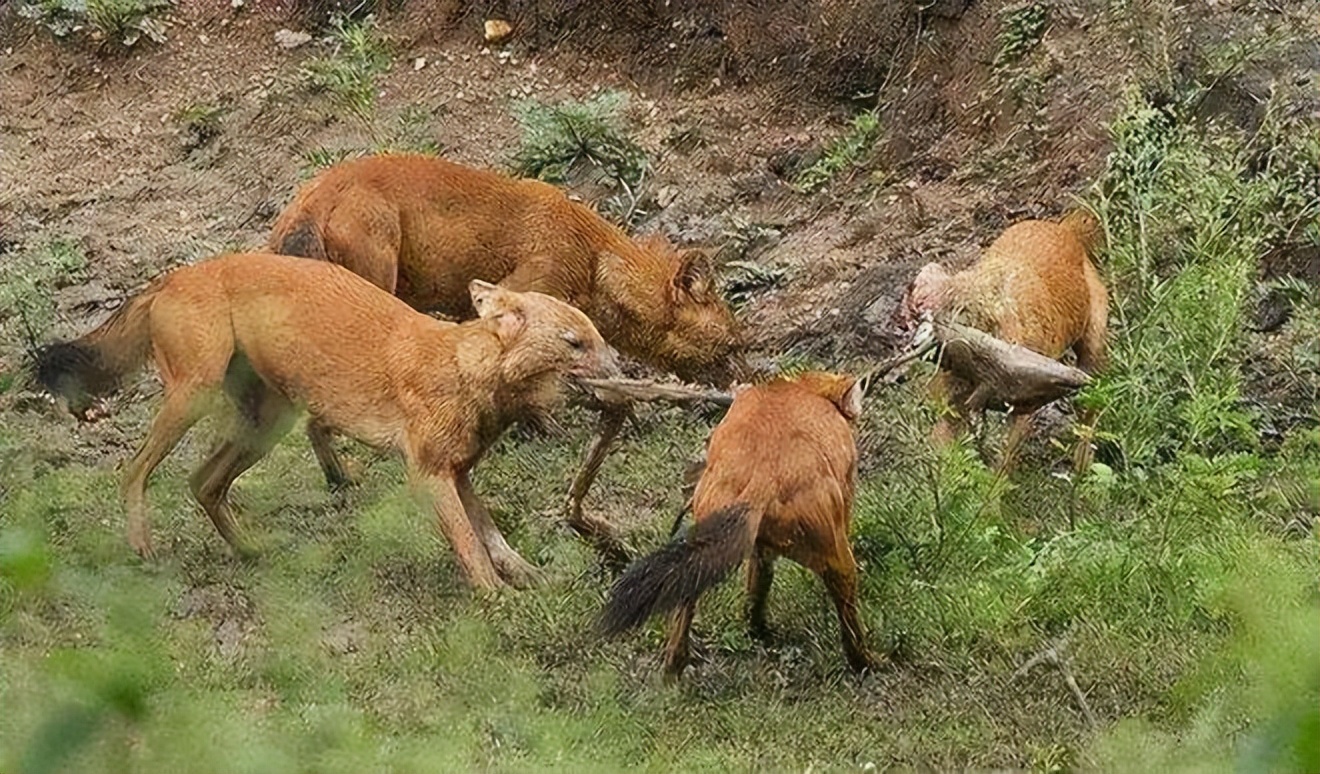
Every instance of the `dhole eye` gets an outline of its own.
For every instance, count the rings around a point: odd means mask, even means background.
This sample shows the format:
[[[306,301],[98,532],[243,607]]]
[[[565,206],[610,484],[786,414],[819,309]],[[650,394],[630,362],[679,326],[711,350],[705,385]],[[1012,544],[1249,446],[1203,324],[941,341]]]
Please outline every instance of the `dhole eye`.
[[[585,348],[585,344],[573,331],[566,331],[560,336],[564,341],[568,343],[571,348],[575,351],[582,352]]]

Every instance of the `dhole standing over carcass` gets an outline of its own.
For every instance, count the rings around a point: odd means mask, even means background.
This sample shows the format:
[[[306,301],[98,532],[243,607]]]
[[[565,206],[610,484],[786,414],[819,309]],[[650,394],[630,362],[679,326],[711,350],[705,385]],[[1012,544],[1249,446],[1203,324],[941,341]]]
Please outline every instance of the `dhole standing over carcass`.
[[[1057,360],[1070,349],[1075,352],[1077,367],[1090,375],[1102,370],[1107,362],[1108,293],[1089,255],[1100,239],[1099,223],[1085,210],[1075,210],[1058,222],[1032,220],[1016,223],[999,236],[973,265],[953,275],[936,262],[924,265],[907,289],[896,310],[893,324],[901,331],[911,332],[925,313],[951,319]],[[954,416],[942,418],[934,431],[936,442],[947,442],[965,428],[971,412],[968,402],[977,385],[941,369],[932,386],[934,393],[948,402]],[[1032,414],[1042,406],[1017,407],[1001,455],[1001,470],[1011,468],[1019,445],[1030,433]],[[1078,447],[1074,465],[1080,472],[1090,465],[1090,444],[1084,440]],[[1094,418],[1083,416],[1083,422],[1090,425]]]
[[[640,625],[652,614],[672,611],[664,662],[667,680],[679,677],[688,659],[689,631],[698,597],[744,561],[749,561],[747,576],[749,629],[754,637],[767,637],[765,614],[775,558],[783,555],[820,575],[837,609],[846,659],[855,671],[871,667],[876,660],[865,647],[857,609],[857,568],[848,538],[857,472],[857,452],[850,424],[861,412],[861,385],[851,376],[809,371],[793,379],[780,379],[739,390],[727,415],[710,437],[706,465],[693,496],[694,525],[685,537],[634,563],[616,583],[601,617],[601,629],[609,635]]]
[[[471,486],[469,471],[504,428],[524,410],[544,410],[563,374],[609,375],[617,371],[616,356],[581,310],[539,293],[518,293],[479,281],[470,282],[469,294],[480,318],[460,325],[429,318],[339,266],[301,258],[256,254],[232,254],[174,270],[125,303],[107,322],[78,340],[43,347],[38,356],[37,377],[48,390],[66,398],[75,414],[82,415],[93,397],[114,392],[122,378],[153,359],[164,382],[164,401],[140,450],[126,466],[122,487],[131,546],[145,557],[153,552],[144,499],[148,477],[196,421],[215,408],[215,398],[227,397],[237,409],[238,420],[190,479],[192,491],[226,541],[241,552],[248,550],[231,513],[227,492],[236,478],[267,454],[291,423],[297,405],[306,406],[313,420],[374,445],[398,449],[431,498],[442,530],[469,582],[480,588],[533,582],[538,572],[507,544]]]

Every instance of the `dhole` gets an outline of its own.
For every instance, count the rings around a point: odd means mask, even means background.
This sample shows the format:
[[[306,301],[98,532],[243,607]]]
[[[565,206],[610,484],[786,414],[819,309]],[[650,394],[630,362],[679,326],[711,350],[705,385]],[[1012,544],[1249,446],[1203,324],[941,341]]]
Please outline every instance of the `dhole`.
[[[437,311],[461,320],[473,314],[466,285],[476,278],[518,291],[537,291],[562,299],[586,312],[606,340],[626,354],[684,379],[708,381],[723,387],[736,374],[741,336],[734,316],[713,287],[705,257],[695,250],[680,254],[660,235],[636,243],[585,205],[569,200],[560,189],[538,181],[517,179],[427,156],[382,155],[338,163],[304,185],[275,223],[268,245],[270,252],[316,258],[340,264],[423,311]],[[334,460],[328,439],[312,428],[312,441],[326,460]],[[332,486],[344,483],[343,470],[334,464],[325,471]]]
[[[857,453],[850,423],[861,411],[861,387],[852,376],[810,372],[791,380],[779,379],[738,391],[730,410],[709,439],[707,461],[692,498],[694,525],[685,537],[636,562],[617,581],[601,617],[601,631],[611,635],[642,624],[651,614],[673,611],[664,659],[666,679],[678,678],[687,662],[689,631],[698,597],[745,560],[750,560],[747,575],[749,628],[759,639],[767,636],[765,613],[775,557],[784,555],[820,575],[837,609],[845,655],[850,666],[860,672],[876,662],[864,645],[857,610],[857,571],[848,536],[857,470]]]
[[[295,405],[306,406],[314,421],[377,446],[397,448],[432,498],[440,526],[469,582],[480,588],[532,582],[537,572],[509,546],[472,489],[468,472],[514,416],[553,397],[562,374],[610,374],[616,370],[615,355],[581,311],[538,293],[517,293],[475,280],[469,290],[480,319],[460,324],[432,320],[341,267],[301,258],[256,254],[232,254],[175,270],[153,282],[99,327],[76,341],[48,345],[38,355],[37,378],[50,392],[65,397],[75,414],[83,414],[93,396],[111,393],[124,377],[153,359],[164,382],[164,401],[141,448],[126,467],[122,487],[131,546],[145,557],[153,553],[144,497],[148,476],[197,420],[216,407],[213,399],[226,396],[238,409],[238,420],[191,478],[191,490],[227,542],[241,552],[247,551],[226,496],[235,479],[267,454],[292,421]]]
[[[1058,222],[1031,220],[1012,225],[986,249],[978,261],[967,269],[951,275],[938,263],[926,263],[906,290],[894,314],[894,326],[909,333],[924,313],[942,315],[1058,360],[1071,348],[1076,354],[1077,367],[1092,375],[1106,366],[1108,294],[1088,254],[1100,237],[1098,221],[1087,211],[1075,210]],[[969,412],[966,405],[975,385],[941,370],[932,386],[935,394],[948,402],[954,417],[941,419],[934,433],[937,441],[946,442],[966,426]],[[1042,406],[1033,406],[1014,415],[1001,457],[1001,470],[1011,466],[1018,447],[1031,431],[1031,415]],[[1075,457],[1075,468],[1083,471],[1090,463],[1090,444],[1082,441]],[[1093,417],[1083,416],[1081,421],[1090,425]]]

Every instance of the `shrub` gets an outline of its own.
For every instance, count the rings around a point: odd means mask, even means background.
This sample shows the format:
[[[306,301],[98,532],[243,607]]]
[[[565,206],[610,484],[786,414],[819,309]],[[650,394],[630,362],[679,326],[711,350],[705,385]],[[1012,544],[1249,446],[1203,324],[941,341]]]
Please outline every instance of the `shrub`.
[[[520,101],[513,108],[522,132],[521,142],[513,160],[513,166],[520,174],[552,182],[563,182],[575,166],[585,162],[604,168],[611,177],[626,184],[635,185],[640,182],[647,166],[646,154],[627,134],[621,117],[628,100],[626,93],[612,89],[584,102],[570,100],[549,104],[531,100]]]
[[[0,257],[0,325],[18,333],[29,347],[35,347],[54,320],[55,306],[52,294],[55,289],[68,284],[86,265],[86,257],[77,245],[67,240],[54,240],[41,247]]]
[[[158,43],[166,41],[165,28],[161,19],[172,5],[171,0],[21,0],[16,7],[20,16],[39,22],[55,35],[61,38],[84,32],[97,42],[116,42],[126,47],[134,46],[143,35]]]
[[[1257,442],[1251,412],[1242,399],[1240,364],[1244,355],[1244,308],[1259,256],[1300,218],[1318,211],[1315,176],[1320,173],[1320,156],[1313,139],[1266,127],[1254,139],[1219,127],[1197,127],[1177,107],[1157,108],[1132,91],[1126,109],[1112,127],[1114,147],[1096,191],[1096,206],[1107,235],[1106,265],[1113,288],[1112,367],[1084,399],[1103,410],[1107,428],[1118,442],[1126,467],[1166,463],[1182,452],[1209,455],[1252,450]]]
[[[870,153],[879,137],[881,128],[878,116],[874,111],[866,111],[855,116],[847,133],[830,143],[821,158],[801,173],[795,182],[797,189],[804,192],[814,192],[823,187],[839,174],[860,165]]]
[[[522,133],[520,144],[511,161],[513,170],[521,175],[559,184],[586,170],[598,172],[616,193],[602,204],[602,209],[627,221],[635,211],[641,185],[649,167],[648,155],[627,133],[622,116],[628,96],[622,91],[606,91],[584,102],[569,100],[548,104],[530,100],[515,103],[514,112]]]
[[[324,42],[331,48],[330,55],[312,58],[304,65],[303,73],[308,83],[313,89],[327,93],[336,105],[368,123],[374,109],[376,94],[375,78],[389,69],[390,57],[386,43],[377,30],[375,17],[370,15],[359,21],[337,16],[332,22],[330,33]]]

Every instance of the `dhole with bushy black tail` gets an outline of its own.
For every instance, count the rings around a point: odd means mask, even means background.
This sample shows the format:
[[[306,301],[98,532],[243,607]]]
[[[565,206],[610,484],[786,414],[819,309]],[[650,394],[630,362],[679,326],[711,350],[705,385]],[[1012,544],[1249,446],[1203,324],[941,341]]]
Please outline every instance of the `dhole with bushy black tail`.
[[[861,385],[851,376],[809,371],[792,379],[780,379],[739,390],[730,409],[710,438],[706,464],[692,499],[694,524],[685,536],[631,565],[615,584],[600,619],[600,630],[609,636],[640,625],[653,614],[672,613],[664,659],[666,679],[677,679],[688,661],[689,631],[698,597],[747,560],[748,625],[753,636],[768,637],[765,614],[775,558],[783,555],[820,575],[837,609],[846,660],[855,671],[871,668],[877,660],[864,645],[857,607],[857,568],[848,538],[857,470],[857,451],[850,424],[861,412]]]
[[[228,401],[238,418],[190,480],[193,493],[225,540],[242,554],[249,550],[232,515],[227,493],[236,478],[266,455],[288,428],[301,405],[309,411],[313,425],[339,430],[370,444],[402,451],[409,470],[431,497],[440,526],[469,582],[480,588],[533,583],[539,573],[509,546],[471,487],[469,471],[502,431],[526,411],[548,411],[558,399],[562,376],[608,376],[617,373],[617,357],[581,310],[540,293],[518,293],[476,280],[468,288],[479,318],[462,324],[439,321],[418,312],[340,266],[302,258],[257,254],[232,254],[174,270],[150,284],[98,328],[77,340],[48,345],[37,353],[36,377],[51,393],[64,397],[73,413],[85,418],[95,398],[115,391],[123,378],[154,359],[164,384],[164,400],[139,451],[126,466],[122,488],[131,546],[144,557],[153,552],[144,499],[148,477],[197,421]]]

